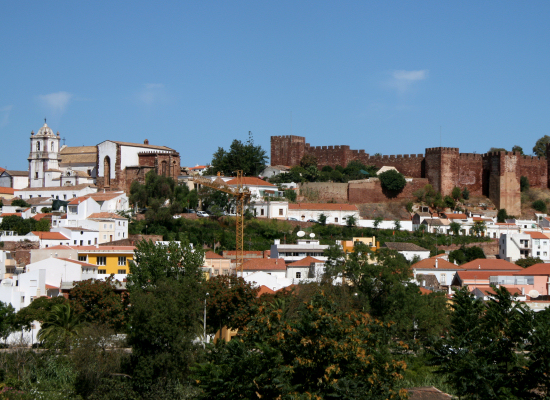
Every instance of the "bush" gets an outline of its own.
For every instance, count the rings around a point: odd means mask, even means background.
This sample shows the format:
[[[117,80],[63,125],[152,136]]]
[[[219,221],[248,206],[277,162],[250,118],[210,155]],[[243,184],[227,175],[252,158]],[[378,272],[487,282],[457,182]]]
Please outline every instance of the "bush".
[[[524,176],[521,176],[520,181],[520,191],[523,192],[529,190],[530,186],[530,184],[528,178]]]
[[[500,209],[497,214],[497,222],[501,223],[505,222],[505,221],[508,217],[506,210],[507,209]]]
[[[295,191],[291,189],[288,189],[284,191],[284,195],[289,201],[294,202],[296,201],[297,195]]]
[[[464,188],[462,192],[462,196],[464,200],[468,200],[469,198],[470,193],[468,189],[466,188]]]
[[[452,191],[452,195],[451,195],[454,200],[457,201],[461,198],[461,192],[460,188],[455,186]]]
[[[404,175],[395,170],[389,170],[377,175],[380,180],[382,187],[383,188],[390,191],[399,192],[406,186],[406,181]]]
[[[532,208],[542,213],[546,213],[547,211],[547,207],[545,202],[541,200],[537,200],[532,203]]]

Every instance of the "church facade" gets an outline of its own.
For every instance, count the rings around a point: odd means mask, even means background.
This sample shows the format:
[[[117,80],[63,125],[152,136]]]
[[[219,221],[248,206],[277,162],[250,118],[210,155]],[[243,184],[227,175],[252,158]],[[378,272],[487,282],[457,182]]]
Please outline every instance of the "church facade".
[[[107,140],[95,146],[68,147],[60,144],[61,139],[59,132],[55,133],[45,122],[37,133],[31,132],[29,162],[29,188],[58,187],[75,186],[85,184],[96,185],[98,190],[111,191],[124,191],[129,194],[131,183],[136,180],[143,183],[147,172],[154,170],[157,174],[171,177],[176,181],[181,171],[179,153],[170,147],[150,145],[147,139],[141,144]]]

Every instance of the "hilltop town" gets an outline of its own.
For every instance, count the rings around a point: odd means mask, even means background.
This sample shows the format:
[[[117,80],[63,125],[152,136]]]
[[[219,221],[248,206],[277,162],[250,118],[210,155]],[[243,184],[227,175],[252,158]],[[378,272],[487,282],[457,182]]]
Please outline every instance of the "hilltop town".
[[[19,342],[48,344],[51,339],[40,326],[46,324],[54,306],[71,307],[88,322],[107,324],[111,333],[128,334],[127,318],[136,318],[140,296],[154,289],[143,290],[158,274],[191,287],[198,313],[204,304],[205,317],[201,343],[247,337],[247,329],[259,323],[253,316],[260,304],[270,304],[292,314],[300,311],[299,299],[324,304],[335,296],[352,296],[347,287],[362,292],[371,317],[397,324],[392,332],[422,358],[429,340],[450,328],[446,303],[517,301],[524,313],[542,313],[550,304],[550,219],[546,210],[549,166],[546,158],[525,156],[517,152],[495,151],[484,154],[463,154],[454,148],[428,148],[425,154],[389,156],[373,155],[344,146],[311,147],[299,136],[272,136],[270,164],[262,147],[234,140],[230,151],[215,152],[211,162],[184,168],[178,150],[148,141],[133,143],[110,140],[94,145],[75,147],[61,145],[60,138],[46,123],[35,133],[31,132],[28,171],[1,170],[2,212],[0,216],[0,300],[18,324],[7,325],[3,334],[9,343]],[[234,166],[228,159],[243,147],[249,155]],[[175,274],[174,256],[185,264],[186,279]],[[238,292],[247,299],[227,310],[227,303]],[[413,326],[408,323],[408,314],[433,309],[433,314],[417,315]],[[140,349],[136,336],[130,333],[126,345]],[[110,313],[98,314],[97,305],[108,303]],[[338,307],[340,313],[357,299],[349,298]],[[122,299],[133,298],[136,309],[127,308]],[[200,386],[204,393],[218,393],[211,387]],[[385,301],[378,300],[378,290],[385,292]],[[367,278],[382,285],[376,291]],[[238,193],[246,193],[240,209]],[[241,169],[244,176],[235,176],[234,170]],[[239,222],[243,233],[239,240]],[[197,341],[198,333],[189,334]]]

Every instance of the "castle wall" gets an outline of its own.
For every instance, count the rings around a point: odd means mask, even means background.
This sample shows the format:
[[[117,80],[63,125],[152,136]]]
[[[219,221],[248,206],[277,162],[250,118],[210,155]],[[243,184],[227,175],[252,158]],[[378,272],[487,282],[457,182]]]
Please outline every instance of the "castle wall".
[[[460,153],[458,161],[458,175],[454,182],[455,186],[462,188],[468,188],[471,195],[482,195],[483,189],[483,162],[482,155],[469,153]]]
[[[519,182],[520,172],[519,158],[517,154],[502,152],[495,152],[493,153],[487,153],[484,157],[487,161],[486,166],[490,168],[489,175],[489,197],[498,209],[504,208],[509,215],[521,215],[521,207],[520,186]]]
[[[540,188],[548,188],[548,163],[546,159],[542,158],[529,156],[525,156],[518,154],[517,155],[519,163],[519,177],[524,176],[528,178],[531,187]]]
[[[312,201],[325,202],[348,202],[348,183],[320,182],[306,182],[299,185],[299,195],[304,196]]]
[[[424,188],[424,186],[428,184],[428,179],[422,178],[417,178],[412,180],[412,182],[408,182],[404,189],[398,194],[389,196],[382,188],[379,179],[360,182],[350,182],[348,188],[348,201],[353,204],[368,203],[380,203],[395,200],[400,201],[404,199],[412,199],[414,198],[413,194],[416,190]]]
[[[274,165],[294,166],[299,165],[301,159],[305,153],[305,149],[306,145],[305,141],[305,137],[293,136],[287,135],[289,136],[271,136],[271,165],[276,166]]]

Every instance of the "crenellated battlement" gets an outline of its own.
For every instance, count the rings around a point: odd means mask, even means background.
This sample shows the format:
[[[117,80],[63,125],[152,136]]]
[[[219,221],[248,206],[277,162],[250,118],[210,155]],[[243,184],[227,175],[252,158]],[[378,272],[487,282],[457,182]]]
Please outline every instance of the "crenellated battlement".
[[[434,148],[426,148],[426,155],[431,154],[459,154],[459,148],[443,147],[436,147]]]
[[[472,153],[460,153],[459,155],[460,159],[465,160],[482,160],[482,154]]]

